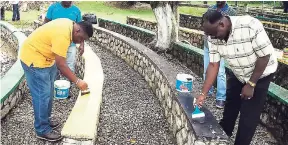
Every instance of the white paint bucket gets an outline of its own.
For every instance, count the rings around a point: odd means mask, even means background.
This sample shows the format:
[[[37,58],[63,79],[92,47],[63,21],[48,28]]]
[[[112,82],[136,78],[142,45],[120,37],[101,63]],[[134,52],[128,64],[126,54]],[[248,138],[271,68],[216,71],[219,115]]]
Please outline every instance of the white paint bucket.
[[[65,80],[56,80],[54,83],[54,97],[58,99],[64,99],[68,98],[69,94],[70,82]]]
[[[180,92],[191,92],[193,87],[193,83],[194,77],[192,75],[186,74],[177,74],[176,81],[176,90]]]

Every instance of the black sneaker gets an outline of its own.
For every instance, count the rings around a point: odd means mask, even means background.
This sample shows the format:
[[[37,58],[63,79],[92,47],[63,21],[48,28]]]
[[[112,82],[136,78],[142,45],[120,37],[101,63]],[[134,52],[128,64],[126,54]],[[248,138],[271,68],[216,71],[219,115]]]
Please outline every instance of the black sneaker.
[[[55,129],[59,127],[60,125],[60,123],[53,121],[50,122],[50,127],[53,129]]]
[[[37,135],[36,137],[40,139],[52,142],[58,141],[62,139],[63,138],[60,133],[57,132],[53,130],[52,131],[44,135]]]
[[[223,100],[216,100],[216,107],[222,109],[223,109],[225,105],[225,101]]]

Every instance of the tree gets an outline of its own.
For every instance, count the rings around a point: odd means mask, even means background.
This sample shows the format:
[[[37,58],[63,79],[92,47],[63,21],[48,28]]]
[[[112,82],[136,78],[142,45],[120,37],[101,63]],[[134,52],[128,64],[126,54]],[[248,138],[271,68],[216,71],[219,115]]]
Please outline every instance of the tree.
[[[151,3],[150,4],[154,14],[157,21],[157,36],[153,42],[150,43],[155,46],[153,47],[157,49],[159,50],[157,51],[164,51],[170,48],[170,45],[174,42],[178,41],[178,37],[179,19],[178,6],[179,2],[177,1],[151,1]]]

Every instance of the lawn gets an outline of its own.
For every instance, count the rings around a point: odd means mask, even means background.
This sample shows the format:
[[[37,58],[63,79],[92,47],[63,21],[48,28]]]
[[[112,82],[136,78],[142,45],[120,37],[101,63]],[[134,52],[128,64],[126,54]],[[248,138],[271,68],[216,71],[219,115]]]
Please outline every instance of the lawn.
[[[138,17],[149,20],[155,20],[155,18],[151,8],[141,9],[124,9],[108,6],[105,2],[95,1],[97,2],[90,1],[86,1],[84,2],[79,2],[76,4],[80,9],[83,13],[93,13],[102,18],[113,20],[123,23],[126,23],[126,20],[127,16],[131,16]],[[17,27],[27,27],[32,25],[34,20],[36,20],[38,16],[42,12],[34,10],[33,11],[25,12],[21,12],[20,11],[21,21],[13,22],[11,21],[12,17],[12,12],[10,11],[6,11],[5,14],[5,19],[10,23],[11,23]],[[180,7],[179,10],[180,14],[181,13],[196,15],[200,16],[207,10],[204,8],[198,8],[184,7]]]
[[[97,15],[99,17],[116,21],[123,23],[126,23],[126,20],[127,16],[131,16],[138,17],[149,20],[155,20],[155,18],[151,8],[148,7],[139,9],[123,9],[115,7],[113,7],[102,1],[82,1],[75,4],[81,9],[83,15],[83,13],[93,13]],[[12,22],[11,20],[12,16],[12,12],[10,11],[6,11],[5,16],[6,14],[5,19],[17,27],[27,27],[32,25],[34,19],[35,21],[40,13],[40,11],[36,11],[34,10],[32,11],[26,12],[22,12],[20,13],[21,17],[21,21],[17,22]],[[206,8],[187,7],[183,6],[184,7],[179,7],[179,11],[180,13],[189,14],[197,16],[202,16],[202,14],[208,9]],[[249,2],[249,6],[261,6],[261,2],[255,3],[257,2]],[[191,3],[203,4],[203,2],[192,1]],[[216,3],[212,1],[207,2],[209,5],[214,4]],[[245,2],[239,2],[239,5],[241,5]],[[234,2],[227,2],[229,3],[234,5]],[[269,2],[264,2],[267,3]]]

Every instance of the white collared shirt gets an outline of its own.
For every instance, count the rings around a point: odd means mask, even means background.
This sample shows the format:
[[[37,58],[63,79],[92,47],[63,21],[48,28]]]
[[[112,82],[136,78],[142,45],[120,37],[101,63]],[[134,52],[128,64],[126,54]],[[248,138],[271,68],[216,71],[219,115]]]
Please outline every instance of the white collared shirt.
[[[269,38],[263,27],[262,23],[257,19],[250,16],[229,16],[232,23],[232,28],[227,43],[223,40],[215,39],[208,38],[209,54],[210,58],[210,62],[219,62],[221,57],[225,59],[226,62],[239,81],[243,83],[248,82],[255,68],[256,60],[260,57],[270,55],[269,61],[261,77],[260,78],[267,76],[272,73],[274,73],[277,69],[278,64],[277,59],[274,48],[271,43]]]

